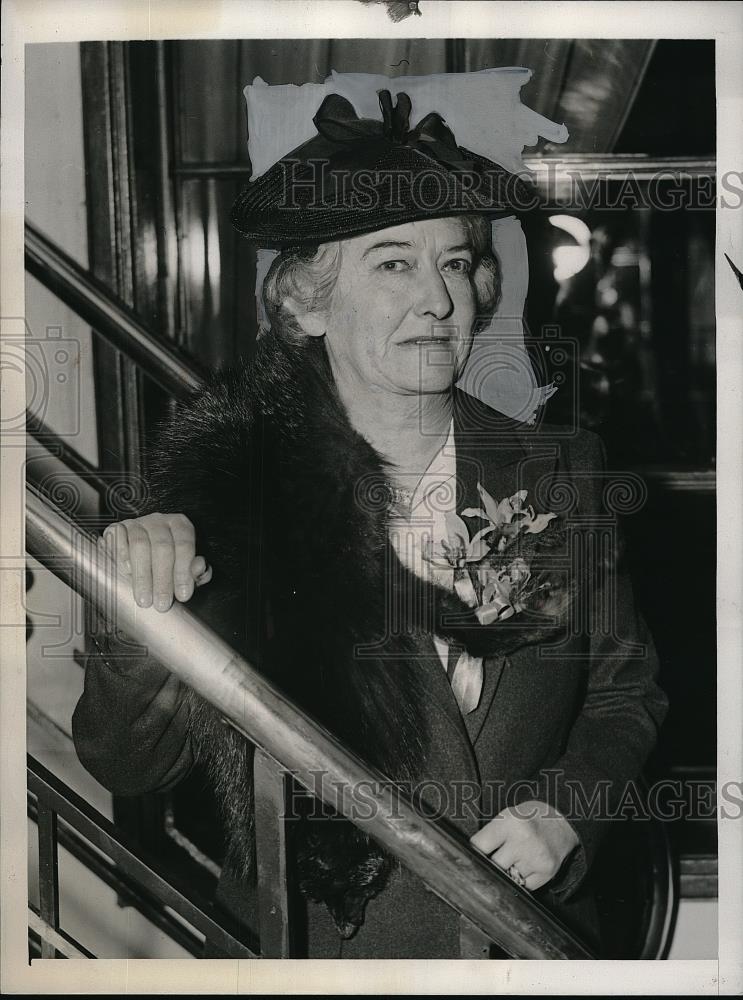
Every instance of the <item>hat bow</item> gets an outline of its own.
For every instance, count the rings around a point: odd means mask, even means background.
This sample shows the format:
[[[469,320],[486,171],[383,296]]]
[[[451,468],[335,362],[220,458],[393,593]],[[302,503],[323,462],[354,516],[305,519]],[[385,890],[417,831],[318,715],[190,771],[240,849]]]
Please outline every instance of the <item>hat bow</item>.
[[[415,128],[410,129],[411,100],[407,93],[399,93],[394,108],[390,90],[379,90],[378,95],[383,117],[382,121],[360,118],[349,100],[337,94],[330,94],[323,101],[312,120],[322,137],[346,154],[355,150],[359,153],[372,151],[367,147],[405,145],[453,169],[462,169],[473,164],[465,160],[452,132],[438,113],[432,112],[426,115]]]

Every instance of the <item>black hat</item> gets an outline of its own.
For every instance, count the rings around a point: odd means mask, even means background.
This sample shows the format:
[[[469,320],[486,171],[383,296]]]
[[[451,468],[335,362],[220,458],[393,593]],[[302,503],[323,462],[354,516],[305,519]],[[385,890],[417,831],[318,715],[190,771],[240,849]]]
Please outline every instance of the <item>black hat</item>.
[[[383,120],[360,119],[349,101],[336,93],[326,96],[313,119],[319,134],[286,155],[240,193],[232,208],[231,221],[240,234],[264,247],[316,244],[423,219],[475,212],[496,217],[532,208],[538,200],[534,189],[518,176],[490,160],[458,146],[454,135],[437,112],[427,114],[412,131],[409,127],[411,104],[408,94],[400,93],[394,108],[389,90],[378,91]]]

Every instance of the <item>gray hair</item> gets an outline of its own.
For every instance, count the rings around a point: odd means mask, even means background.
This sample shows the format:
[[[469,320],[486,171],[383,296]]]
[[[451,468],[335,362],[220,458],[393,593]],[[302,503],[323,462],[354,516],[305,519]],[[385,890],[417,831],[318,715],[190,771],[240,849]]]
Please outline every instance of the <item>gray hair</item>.
[[[329,301],[338,276],[340,256],[340,240],[316,245],[287,248],[274,259],[263,283],[263,299],[272,332],[294,342],[305,336],[298,322],[284,304],[287,297],[291,297],[307,311],[324,308]],[[472,242],[475,257],[472,278],[475,290],[477,317],[474,328],[475,332],[487,327],[498,304],[501,286],[499,265],[492,249],[490,221],[485,216],[477,214],[463,214],[456,217],[461,219]]]

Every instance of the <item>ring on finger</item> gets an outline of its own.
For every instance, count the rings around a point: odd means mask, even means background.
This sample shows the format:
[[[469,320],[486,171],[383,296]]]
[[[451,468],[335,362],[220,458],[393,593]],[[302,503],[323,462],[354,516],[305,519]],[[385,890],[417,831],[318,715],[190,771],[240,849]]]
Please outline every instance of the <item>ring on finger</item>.
[[[514,864],[507,869],[507,873],[516,884],[521,887],[525,887],[526,883],[526,879],[519,870],[517,866]]]

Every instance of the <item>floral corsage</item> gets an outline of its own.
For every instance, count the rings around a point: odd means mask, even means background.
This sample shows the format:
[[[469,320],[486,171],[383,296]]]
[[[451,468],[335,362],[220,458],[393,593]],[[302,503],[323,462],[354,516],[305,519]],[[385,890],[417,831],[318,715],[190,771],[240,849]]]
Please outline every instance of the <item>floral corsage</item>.
[[[565,537],[564,525],[555,513],[536,513],[531,505],[526,506],[527,490],[522,490],[498,502],[478,483],[482,507],[464,509],[460,516],[452,512],[445,514],[448,537],[436,543],[429,541],[422,554],[433,567],[454,570],[454,589],[462,601],[472,609],[480,625],[489,625],[507,620],[526,610],[561,619],[570,602],[569,590],[562,572],[556,570],[554,562],[542,561],[542,555],[563,545]],[[471,536],[464,518],[479,518],[487,523]]]

